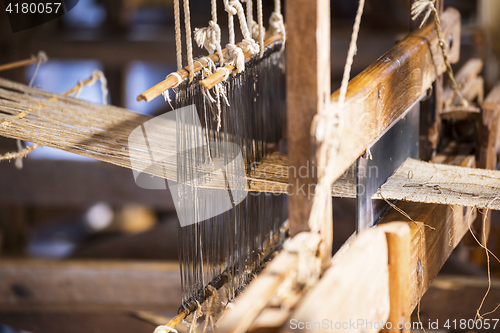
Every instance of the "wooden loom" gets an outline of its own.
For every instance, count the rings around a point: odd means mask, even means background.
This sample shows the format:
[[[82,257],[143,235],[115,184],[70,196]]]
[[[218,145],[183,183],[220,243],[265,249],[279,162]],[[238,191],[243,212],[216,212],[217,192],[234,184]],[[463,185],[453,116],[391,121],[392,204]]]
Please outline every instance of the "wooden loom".
[[[397,204],[415,220],[436,228],[437,232],[404,220],[396,224],[378,227],[350,240],[331,261],[328,255],[332,243],[328,231],[332,223],[330,215],[324,217],[323,249],[322,256],[326,268],[321,279],[313,289],[305,295],[301,291],[289,297],[290,310],[273,304],[273,297],[281,284],[298,265],[298,253],[286,250],[280,253],[236,301],[235,306],[222,321],[220,331],[240,332],[262,328],[287,331],[286,324],[290,318],[305,321],[315,321],[325,317],[342,322],[349,318],[364,318],[373,322],[388,319],[398,322],[403,314],[407,318],[451,251],[458,243],[467,230],[467,220],[460,211],[445,205],[407,202]],[[348,119],[342,132],[343,138],[337,172],[339,176],[361,155],[370,143],[410,105],[435,82],[444,71],[433,26],[429,25],[414,32],[350,83],[347,102],[349,113]],[[330,82],[329,71],[324,69],[329,65],[329,5],[326,0],[312,1],[288,1],[287,6],[288,21],[295,23],[288,28],[287,57],[288,120],[289,146],[288,162],[282,155],[269,159],[269,166],[291,165],[298,168],[315,155],[319,142],[311,146],[310,129],[313,117],[322,109],[329,106]],[[495,132],[498,127],[499,90],[495,89],[483,102],[483,143],[478,164],[493,166]],[[311,200],[304,196],[290,196],[290,226],[293,236],[306,229]],[[460,26],[458,12],[449,9],[442,17],[444,33],[453,36],[454,42],[449,54],[454,61],[458,60]],[[271,182],[275,183],[280,192],[286,191],[287,175],[278,180],[261,173],[258,178],[249,177],[251,189],[260,190]],[[438,154],[435,161],[471,166],[471,156],[452,158]],[[315,179],[292,178],[289,182],[293,191],[295,186],[315,183]],[[401,221],[403,217],[395,211],[384,217],[384,223]],[[475,80],[474,73],[466,73],[464,81]],[[19,139],[30,139],[29,135],[16,132]],[[99,158],[98,149],[95,153],[88,151],[84,154]],[[122,115],[124,123],[136,115]],[[360,274],[359,279],[352,278],[361,270],[371,274]],[[63,149],[78,151],[68,144]],[[471,97],[482,93],[471,91]],[[335,102],[338,92],[330,98]],[[301,51],[305,49],[311,51],[306,55]],[[355,289],[360,289],[355,295],[350,292]],[[476,83],[463,87],[477,87]],[[352,187],[347,189],[352,194]]]

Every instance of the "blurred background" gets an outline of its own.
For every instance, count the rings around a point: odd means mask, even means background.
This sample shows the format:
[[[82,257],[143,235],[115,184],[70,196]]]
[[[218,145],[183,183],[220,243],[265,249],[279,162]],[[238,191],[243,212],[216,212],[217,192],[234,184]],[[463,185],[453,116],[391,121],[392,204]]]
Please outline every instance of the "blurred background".
[[[169,192],[142,190],[136,186],[130,170],[49,148],[44,146],[27,157],[22,170],[15,169],[14,162],[0,162],[0,325],[0,333],[9,332],[13,327],[34,332],[129,331],[151,332],[154,325],[121,314],[123,310],[152,309],[175,312],[180,299],[178,294],[160,295],[168,286],[143,281],[140,277],[123,282],[118,277],[125,272],[143,272],[149,269],[136,264],[160,261],[169,265],[158,268],[161,277],[172,273],[172,279],[179,284],[177,262],[177,218]],[[111,104],[154,117],[169,110],[168,104],[160,97],[149,103],[136,101],[136,96],[161,81],[176,68],[172,0],[81,0],[74,9],[58,19],[14,34],[10,28],[4,6],[0,3],[0,64],[27,58],[41,50],[46,52],[50,60],[41,65],[33,85],[50,92],[63,93],[90,76],[94,69],[102,69],[108,81]],[[480,57],[485,63],[484,75],[487,92],[499,78],[500,40],[500,6],[493,12],[487,8],[498,0],[446,0],[444,5],[458,8],[462,15],[462,41],[461,60],[456,69],[469,57]],[[414,23],[410,21],[410,0],[367,0],[352,75],[358,74],[407,35]],[[352,0],[333,0],[331,4],[332,90],[339,87],[358,3]],[[454,274],[485,276],[485,259],[481,252],[458,248],[445,269]],[[334,204],[336,249],[354,230],[354,200],[338,200]],[[56,298],[58,291],[40,290],[35,288],[65,288],[65,280],[57,279],[58,274],[82,276],[81,294]],[[191,0],[192,27],[204,27],[210,19],[210,0]],[[0,72],[0,77],[28,84],[35,66]],[[80,99],[101,103],[101,89],[98,84],[83,89]],[[494,214],[492,222],[491,249],[499,254],[500,218]],[[15,140],[0,138],[0,154],[17,150]],[[89,289],[89,293],[102,293],[102,299],[85,295],[88,279],[94,279],[103,289]],[[57,263],[71,260],[70,269],[59,266],[46,271],[38,263],[45,263]],[[222,33],[227,32],[222,2],[218,8]],[[264,0],[265,23],[273,10],[273,1]],[[132,293],[129,298],[119,295],[135,289],[144,291],[143,299]],[[93,267],[95,275],[84,276],[83,269],[86,262]],[[205,52],[195,46],[195,55],[202,56]],[[116,296],[118,301],[112,304],[105,300]],[[500,270],[495,263],[494,274],[500,275]],[[102,316],[103,307],[112,312]],[[48,282],[38,283],[44,275]],[[228,40],[223,33],[223,45]]]

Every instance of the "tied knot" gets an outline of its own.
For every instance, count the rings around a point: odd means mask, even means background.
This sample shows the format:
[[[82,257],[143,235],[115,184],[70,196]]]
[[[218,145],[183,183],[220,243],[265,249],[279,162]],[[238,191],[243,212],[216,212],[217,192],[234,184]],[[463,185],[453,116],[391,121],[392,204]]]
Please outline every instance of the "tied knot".
[[[199,47],[204,47],[210,54],[214,53],[217,49],[217,47],[220,43],[220,28],[214,21],[210,21],[208,27],[200,28],[196,28],[194,33],[194,37],[195,41]]]
[[[278,12],[272,12],[271,16],[269,21],[270,25],[269,31],[270,29],[270,35],[274,35],[280,33],[282,34],[283,43],[287,42],[286,41],[286,35],[285,26],[282,14]]]
[[[225,7],[225,11],[229,14],[235,16],[233,15],[237,15],[237,10],[236,6],[240,4],[239,1],[240,0],[230,0],[232,1],[227,1],[224,6]]]
[[[260,49],[259,45],[255,40],[250,38],[251,39],[242,39],[244,40],[240,43],[241,49],[242,49],[244,53],[249,53],[253,55],[259,53]]]
[[[252,34],[252,38],[256,40],[259,40],[261,36],[265,37],[265,29],[264,27],[260,27],[262,29],[259,29],[259,24],[257,22],[253,21],[252,22],[251,32]]]
[[[272,34],[280,33],[284,32],[284,22],[282,14],[281,14],[277,12],[273,12],[270,17],[269,23]]]
[[[226,55],[226,62],[231,64],[236,67],[237,72],[239,73],[243,71],[244,71],[245,65],[245,59],[243,50],[239,47],[234,44],[227,44],[226,47],[227,50]]]

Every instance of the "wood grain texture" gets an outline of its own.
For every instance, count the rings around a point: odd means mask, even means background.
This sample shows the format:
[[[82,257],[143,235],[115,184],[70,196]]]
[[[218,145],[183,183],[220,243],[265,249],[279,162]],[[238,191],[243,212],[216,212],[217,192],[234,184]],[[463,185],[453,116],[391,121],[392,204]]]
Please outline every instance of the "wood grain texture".
[[[479,140],[478,159],[477,166],[480,168],[495,170],[497,166],[498,143],[497,138],[499,134],[500,116],[500,82],[498,82],[488,95],[481,107],[481,119],[479,123]],[[489,211],[478,215],[476,223],[474,223],[473,232],[482,244],[486,244],[489,237],[491,226],[491,212]]]
[[[391,209],[380,223],[399,221],[406,221],[411,228],[410,289],[411,311],[415,308],[418,302],[453,250],[468,230],[467,223],[463,216],[463,210],[453,208],[447,205],[428,204],[405,202],[397,202],[396,206],[410,216],[415,222],[410,221],[399,212]]]
[[[500,210],[500,171],[479,169],[448,165],[436,164],[409,159],[402,164],[373,197],[380,199],[401,200],[426,203],[435,203],[447,205],[457,205],[482,208],[489,208],[495,210]]]
[[[270,300],[275,294],[279,287],[292,270],[296,269],[298,262],[298,258],[297,254],[284,250],[274,258],[257,278],[251,282],[242,295],[238,297],[234,303],[234,307],[226,312],[217,329],[221,333],[242,333],[248,331],[254,320],[268,304]]]
[[[389,286],[388,253],[386,235],[382,228],[374,228],[365,230],[341,248],[333,258],[330,267],[325,271],[320,280],[302,300],[281,328],[280,332],[378,332],[379,330],[367,324],[368,320],[372,323],[386,321],[389,315]],[[349,326],[350,322],[360,323],[355,329]],[[363,321],[363,325],[358,320]],[[302,326],[297,325],[302,322]],[[326,319],[326,323],[322,320]]]
[[[392,222],[392,223],[380,226],[386,233],[388,252],[389,285],[390,307],[389,317],[387,322],[392,324],[387,326],[381,331],[385,333],[392,332],[410,333],[410,329],[404,326],[406,323],[411,321],[410,298],[410,250],[411,236],[409,226],[405,223]],[[403,329],[397,328],[402,327]]]
[[[126,309],[176,309],[179,305],[181,300],[180,289],[180,277],[178,263],[170,262],[162,263],[158,262],[144,263],[140,262],[80,261],[0,260],[0,310],[56,309],[63,309],[69,307],[87,309],[105,308]]]
[[[496,169],[497,163],[497,153],[498,149],[497,142],[497,138],[499,130],[500,108],[500,81],[487,96],[481,108],[481,124],[479,132],[480,137],[479,139],[480,145],[478,163],[478,167],[488,169]]]
[[[313,166],[316,152],[311,142],[310,131],[313,117],[326,106],[331,93],[330,82],[330,2],[326,0],[295,0],[286,2],[286,14],[288,22],[294,22],[287,27],[287,42],[286,46],[287,66],[286,80],[287,86],[287,130],[289,165],[297,169],[303,166],[310,170]],[[312,205],[312,198],[311,194],[301,192],[299,188],[309,188],[311,184],[316,184],[316,179],[310,173],[308,177],[302,177],[289,175],[289,193],[294,194],[289,197],[289,209],[290,231],[292,235],[309,229],[308,224],[309,215]],[[330,216],[325,223],[332,223]]]
[[[340,148],[337,154],[337,162],[335,166],[335,173],[338,178],[369,146],[390,125],[428,89],[440,74],[444,73],[445,68],[433,24],[429,24],[425,27],[415,31],[355,78],[350,81],[346,99],[345,109],[342,115],[342,128],[335,134],[340,141]],[[444,36],[452,36],[454,41],[448,53],[451,62],[455,63],[459,59],[460,37],[460,15],[458,11],[452,8],[448,8],[441,17]],[[335,108],[339,93],[338,91],[331,96],[332,103],[330,107]]]

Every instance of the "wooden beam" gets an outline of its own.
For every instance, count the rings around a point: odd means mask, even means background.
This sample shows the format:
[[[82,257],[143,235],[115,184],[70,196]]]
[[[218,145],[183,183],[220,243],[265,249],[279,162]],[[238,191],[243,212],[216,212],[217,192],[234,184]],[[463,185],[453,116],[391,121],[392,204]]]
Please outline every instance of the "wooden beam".
[[[478,167],[486,169],[495,170],[497,166],[498,143],[497,138],[499,134],[500,116],[500,82],[498,82],[488,95],[481,107],[481,120],[479,126],[479,140]],[[484,245],[487,243],[491,227],[491,211],[479,214],[473,228],[473,232],[478,240]]]
[[[500,82],[496,84],[496,85],[487,96],[481,108],[481,116],[482,120],[480,128],[480,144],[478,163],[478,167],[488,169],[496,169],[497,163],[497,153],[498,149],[497,142],[497,136],[499,131],[500,107]]]
[[[389,286],[390,306],[390,312],[387,322],[392,324],[386,325],[382,332],[386,333],[391,332],[396,332],[409,333],[410,329],[404,326],[406,323],[411,322],[410,297],[410,249],[410,240],[411,242],[410,230],[406,223],[393,223],[395,222],[381,226],[386,233],[388,252]]]
[[[297,254],[289,252],[285,249],[278,254],[259,275],[257,279],[253,280],[242,295],[238,297],[234,304],[234,308],[228,310],[217,329],[221,333],[242,333],[248,331],[254,320],[268,304],[270,300],[275,294],[278,288],[292,271],[297,268],[298,260]]]
[[[441,135],[442,124],[439,115],[442,111],[444,84],[443,75],[439,75],[431,87],[430,96],[420,103],[419,146],[419,158],[426,161],[432,158],[437,149]],[[422,17],[416,20],[411,20],[411,9],[410,12],[410,31],[416,30],[420,25]],[[435,6],[440,17],[444,10],[444,0],[436,0]],[[418,0],[410,0],[410,8],[414,3]]]
[[[432,203],[448,205],[457,205],[500,210],[500,171],[438,164],[430,163],[412,159],[407,159],[381,187],[372,199],[402,200],[425,203]]]
[[[415,31],[355,78],[350,81],[346,99],[345,111],[342,115],[342,128],[335,134],[340,142],[335,169],[335,173],[338,178],[368,147],[383,132],[424,93],[428,90],[437,77],[446,70],[438,43],[433,23],[425,27]],[[459,60],[460,36],[460,13],[455,9],[449,7],[441,17],[444,36],[450,36],[454,41],[448,53],[451,63]],[[332,108],[338,100],[339,91],[332,95]]]
[[[309,215],[312,205],[312,196],[311,192],[316,181],[312,173],[316,149],[311,145],[310,132],[313,117],[327,105],[331,93],[330,82],[330,2],[326,0],[295,0],[286,2],[286,10],[287,22],[294,22],[287,27],[287,42],[286,46],[287,62],[287,131],[289,166],[295,170],[304,169],[309,171],[306,177],[300,177],[298,173],[289,175],[289,194],[289,211],[290,231],[292,236],[298,233],[309,229],[308,224]],[[325,223],[332,223],[332,217],[327,217]]]
[[[24,311],[40,309],[63,309],[67,308],[94,309],[104,308],[141,310],[154,309],[168,309],[175,312],[181,302],[180,287],[180,277],[178,263],[170,262],[153,262],[147,263],[137,262],[82,261],[9,260],[0,260],[0,311]]]
[[[386,322],[390,312],[389,269],[389,252],[393,253],[392,260],[396,260],[397,247],[388,251],[387,233],[395,234],[400,237],[402,242],[409,241],[409,229],[406,223],[396,223],[385,226],[365,230],[342,246],[333,258],[330,266],[324,273],[321,279],[301,301],[280,329],[281,332],[321,332],[329,330],[340,332],[380,332],[381,322]],[[392,284],[393,292],[400,287],[408,289],[408,281],[401,280],[401,284],[397,287]],[[400,258],[402,266],[392,268],[405,270],[404,258]],[[399,250],[410,245],[398,244]],[[400,294],[402,303],[406,302],[403,294]],[[394,241],[389,244],[395,245]]]
[[[404,202],[397,202],[396,206],[410,216],[415,222],[410,221],[399,212],[391,209],[380,223],[385,223],[402,220],[407,221],[411,229],[410,284],[410,302],[412,311],[415,308],[418,302],[453,250],[460,241],[468,229],[467,222],[464,218],[462,209],[454,209],[450,206],[445,205],[427,204]]]

